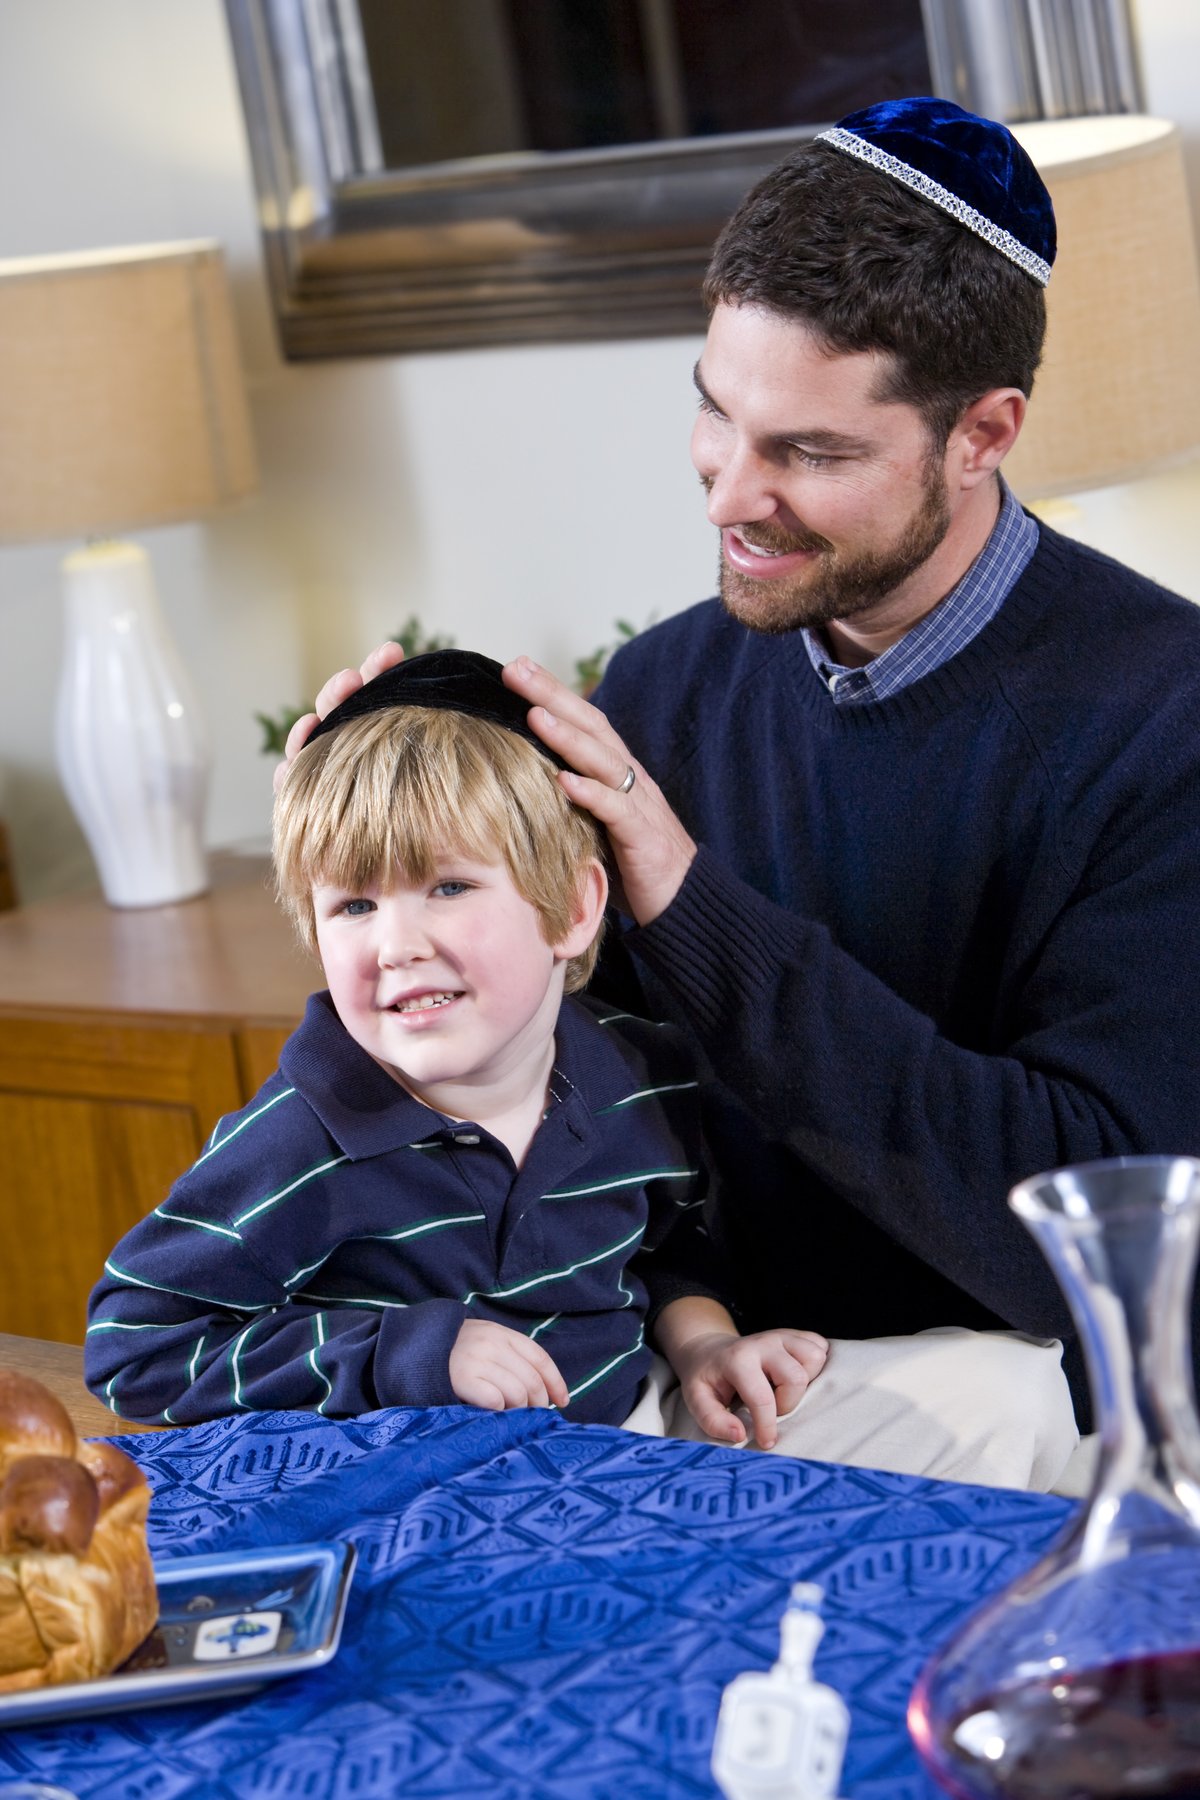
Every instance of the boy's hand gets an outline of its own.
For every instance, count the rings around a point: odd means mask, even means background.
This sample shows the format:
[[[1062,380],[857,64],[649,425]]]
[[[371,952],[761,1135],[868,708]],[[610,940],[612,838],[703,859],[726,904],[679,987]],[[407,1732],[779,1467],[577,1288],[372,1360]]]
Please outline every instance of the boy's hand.
[[[828,1352],[828,1342],[818,1334],[792,1329],[780,1329],[744,1336],[719,1330],[692,1338],[673,1352],[671,1358],[687,1404],[695,1420],[711,1438],[736,1444],[746,1442],[746,1430],[729,1403],[738,1398],[749,1412],[756,1445],[765,1451],[777,1443],[777,1418],[790,1412],[824,1365]]]
[[[449,1357],[449,1375],[454,1394],[463,1402],[490,1410],[530,1407],[564,1407],[570,1402],[567,1387],[553,1360],[536,1342],[519,1332],[490,1320],[467,1320],[462,1324]]]
[[[345,669],[330,677],[322,687],[315,701],[315,710],[296,719],[288,734],[283,759],[273,771],[273,789],[278,792],[289,767],[319,721],[366,682],[402,661],[404,653],[399,645],[389,640],[378,646],[367,656],[359,670]]]

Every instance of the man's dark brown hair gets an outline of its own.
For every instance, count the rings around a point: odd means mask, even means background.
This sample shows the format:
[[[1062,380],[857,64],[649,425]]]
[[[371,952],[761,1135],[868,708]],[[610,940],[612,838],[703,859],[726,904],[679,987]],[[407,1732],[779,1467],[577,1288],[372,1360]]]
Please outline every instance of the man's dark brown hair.
[[[883,173],[818,142],[797,150],[753,188],[726,225],[714,249],[702,292],[709,313],[721,302],[758,305],[805,324],[835,352],[882,351],[895,358],[892,375],[878,399],[910,403],[920,411],[938,449],[966,408],[992,387],[1016,387],[1029,396],[1046,332],[1042,286],[955,219]]]

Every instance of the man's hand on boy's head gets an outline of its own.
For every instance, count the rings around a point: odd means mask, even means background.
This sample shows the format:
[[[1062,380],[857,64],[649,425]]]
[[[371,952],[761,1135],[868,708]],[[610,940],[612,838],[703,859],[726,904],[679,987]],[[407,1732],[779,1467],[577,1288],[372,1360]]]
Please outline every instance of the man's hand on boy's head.
[[[469,1319],[461,1326],[449,1358],[450,1385],[459,1400],[492,1411],[523,1407],[566,1407],[569,1401],[568,1389],[555,1363],[541,1346],[523,1334],[493,1321]]]
[[[602,712],[525,656],[506,664],[502,674],[506,685],[530,703],[529,726],[571,767],[558,777],[569,798],[587,810],[604,826],[616,860],[623,903],[639,925],[651,924],[675,898],[696,855],[697,846],[646,769],[636,763]]]
[[[778,1420],[792,1411],[823,1366],[828,1354],[827,1340],[815,1333],[790,1329],[780,1329],[744,1336],[719,1330],[693,1338],[672,1353],[671,1359],[692,1417],[711,1438],[740,1445],[746,1441],[746,1430],[729,1403],[738,1399],[749,1413],[755,1444],[764,1451],[776,1445]]]
[[[316,724],[338,705],[370,680],[403,660],[404,650],[394,641],[386,641],[371,652],[358,670],[344,669],[328,679],[318,694],[312,711],[301,716],[294,723],[286,739],[284,757],[273,771],[273,788],[278,791],[290,765],[307,741]]]

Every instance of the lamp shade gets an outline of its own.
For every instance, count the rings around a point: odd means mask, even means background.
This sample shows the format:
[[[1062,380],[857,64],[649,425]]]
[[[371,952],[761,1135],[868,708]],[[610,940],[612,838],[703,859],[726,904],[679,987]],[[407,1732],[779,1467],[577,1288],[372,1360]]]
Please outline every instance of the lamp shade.
[[[1175,464],[1200,449],[1200,286],[1179,129],[1168,122],[1139,114],[1028,123],[1011,127],[1050,190],[1057,218],[1059,252],[1046,294],[1048,321],[1046,351],[1020,438],[1005,464],[1005,475],[1022,499],[1107,486]]]
[[[197,517],[249,494],[256,484],[255,462],[222,254],[215,243],[200,241],[0,262],[0,538],[10,540],[99,535]]]

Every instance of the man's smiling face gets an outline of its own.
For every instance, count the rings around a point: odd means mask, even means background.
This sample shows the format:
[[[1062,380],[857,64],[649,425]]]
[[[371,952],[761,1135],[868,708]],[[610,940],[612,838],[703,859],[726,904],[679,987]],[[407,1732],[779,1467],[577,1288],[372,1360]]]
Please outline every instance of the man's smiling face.
[[[754,630],[777,633],[863,615],[903,601],[945,538],[952,518],[942,451],[934,449],[924,419],[912,404],[880,399],[892,366],[885,353],[833,353],[803,324],[762,307],[724,303],[716,306],[695,378],[701,397],[691,454],[707,491],[709,517],[721,532],[720,592],[728,612]]]

